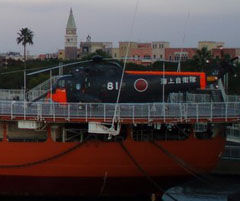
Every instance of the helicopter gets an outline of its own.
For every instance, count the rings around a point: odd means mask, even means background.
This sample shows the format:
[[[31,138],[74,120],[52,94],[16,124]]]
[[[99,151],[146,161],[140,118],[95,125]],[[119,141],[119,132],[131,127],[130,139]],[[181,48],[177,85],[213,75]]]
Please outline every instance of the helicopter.
[[[69,75],[65,75],[58,79],[46,96],[54,102],[63,103],[70,103],[68,102],[79,103],[83,102],[92,103],[114,103],[117,101],[120,103],[135,103],[158,102],[162,102],[166,101],[170,93],[174,93],[180,92],[180,93],[201,91],[205,89],[208,83],[214,83],[223,76],[223,74],[232,70],[231,65],[227,65],[227,68],[220,68],[219,76],[208,76],[203,72],[180,72],[146,71],[125,71],[123,79],[122,78],[122,74],[123,68],[116,62],[105,60],[100,56],[95,56],[89,61],[84,62],[88,64],[85,67],[81,66],[72,69]],[[121,94],[118,101],[118,93],[121,88]]]

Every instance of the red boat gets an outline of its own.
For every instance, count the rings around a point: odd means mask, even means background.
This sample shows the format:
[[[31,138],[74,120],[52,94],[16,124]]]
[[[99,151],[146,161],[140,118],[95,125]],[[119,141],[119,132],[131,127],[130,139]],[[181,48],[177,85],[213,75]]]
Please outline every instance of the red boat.
[[[158,130],[129,125],[123,126],[120,135],[112,138],[110,141],[103,138],[103,136],[98,137],[84,134],[80,135],[80,138],[76,138],[66,130],[62,132],[62,126],[47,125],[47,132],[39,131],[34,131],[25,129],[21,130],[16,128],[16,122],[1,123],[2,142],[0,142],[0,179],[1,177],[0,189],[1,193],[7,194],[34,195],[79,195],[83,196],[102,195],[131,195],[157,193],[161,193],[168,188],[181,182],[192,176],[191,171],[199,173],[208,173],[215,167],[224,149],[225,140],[224,135],[224,129],[220,126],[215,126],[203,133],[194,132],[193,126],[185,124],[170,128],[164,125]],[[153,137],[151,138],[146,138],[146,134]],[[61,133],[66,133],[64,137]]]
[[[91,64],[86,68],[78,67],[74,73],[59,79],[47,93],[43,94],[40,98],[46,96],[59,103],[53,106],[60,110],[53,114],[52,105],[37,104],[27,109],[27,114],[22,104],[16,111],[13,104],[8,104],[9,115],[1,117],[2,123],[2,142],[0,142],[0,192],[9,194],[54,195],[77,195],[82,196],[105,195],[148,195],[152,193],[162,194],[167,189],[191,177],[211,172],[215,168],[224,149],[225,141],[225,125],[220,124],[228,120],[228,110],[233,112],[234,106],[219,103],[219,108],[213,104],[201,106],[208,115],[204,114],[201,119],[198,113],[202,113],[197,104],[195,108],[193,102],[188,106],[177,103],[171,109],[160,104],[159,110],[152,116],[155,120],[151,119],[151,110],[155,110],[155,102],[163,102],[169,98],[171,92],[182,92],[186,95],[188,90],[201,92],[205,89],[207,82],[213,83],[217,82],[217,77],[206,77],[204,73],[182,72],[167,73],[157,72],[129,72],[127,79],[122,83],[120,68],[112,63],[103,66],[101,62]],[[135,106],[128,108],[120,113],[127,117],[117,121],[121,126],[120,132],[110,133],[111,129],[104,127],[104,123],[115,122],[116,112],[110,111],[111,117],[107,118],[108,107],[105,103],[114,103],[123,83],[123,92],[121,97],[132,103],[152,103],[139,109],[140,118],[135,118]],[[43,127],[34,130],[20,129],[16,123],[21,120],[43,121]],[[96,128],[100,122],[102,130],[98,133],[90,132],[91,122]],[[214,90],[210,91],[213,101],[217,101],[218,91]],[[204,129],[197,129],[199,120],[203,122]],[[64,95],[64,101],[58,96],[59,89]],[[190,111],[189,115],[193,118],[193,122],[190,118],[184,119],[188,114],[186,107]],[[89,101],[93,101],[94,105],[83,105]],[[76,111],[76,115],[71,118],[70,113]],[[59,119],[54,115],[61,113]],[[100,111],[102,111],[103,116],[99,117]],[[2,107],[3,115],[6,111]],[[166,114],[170,118],[165,120]],[[102,105],[96,106],[100,101]],[[52,70],[46,69],[40,72]],[[72,106],[69,102],[75,102]],[[19,111],[23,113],[18,116]],[[92,106],[93,110],[89,111]],[[104,129],[108,129],[107,133]],[[111,139],[107,139],[111,135]]]

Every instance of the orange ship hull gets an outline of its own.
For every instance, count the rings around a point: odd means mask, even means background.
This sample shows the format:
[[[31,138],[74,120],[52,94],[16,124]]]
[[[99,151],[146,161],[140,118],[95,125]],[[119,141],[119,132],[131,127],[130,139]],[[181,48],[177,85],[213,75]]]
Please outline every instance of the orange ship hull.
[[[0,178],[0,192],[4,193],[19,194],[52,195],[104,195],[147,194],[157,191],[136,166],[123,149],[119,142],[88,141],[82,144],[73,142],[53,142],[49,137],[47,141],[37,143],[29,142],[25,143],[21,142],[7,142],[6,139],[0,142]],[[122,142],[129,152],[145,172],[162,188],[167,188],[191,176],[185,169],[174,160],[148,141],[140,142],[132,140],[128,130],[128,136],[126,140]],[[194,138],[192,133],[188,139],[180,141],[155,141],[169,152],[182,160],[200,173],[205,173],[209,172],[215,167],[224,148],[225,143],[225,139],[220,136],[210,139],[201,140]],[[6,128],[3,133],[6,137],[7,130]]]

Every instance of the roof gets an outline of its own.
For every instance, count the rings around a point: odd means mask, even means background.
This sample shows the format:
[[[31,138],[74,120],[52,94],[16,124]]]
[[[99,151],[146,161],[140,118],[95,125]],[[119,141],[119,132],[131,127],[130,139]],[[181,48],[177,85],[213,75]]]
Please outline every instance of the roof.
[[[70,14],[68,20],[66,29],[76,29],[76,26],[73,14],[72,9],[71,7],[70,12]]]

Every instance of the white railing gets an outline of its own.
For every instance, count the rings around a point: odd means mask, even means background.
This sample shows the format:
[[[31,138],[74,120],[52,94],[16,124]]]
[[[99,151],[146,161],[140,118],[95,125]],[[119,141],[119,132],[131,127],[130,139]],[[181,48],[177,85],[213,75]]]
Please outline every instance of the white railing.
[[[127,119],[133,122],[143,119],[148,122],[155,120],[168,121],[166,120],[179,121],[186,121],[193,120],[196,122],[201,122],[201,118],[210,121],[217,119],[221,119],[221,121],[227,121],[231,118],[240,119],[240,102],[229,103],[163,103],[125,104],[119,104],[117,108],[117,119],[122,120]],[[107,103],[103,104],[97,103],[83,103],[79,104],[75,103],[71,103],[62,105],[55,103],[47,103],[41,102],[29,104],[18,101],[0,101],[0,116],[9,116],[13,119],[16,117],[35,117],[40,120],[49,117],[54,119],[61,118],[65,118],[66,120],[83,118],[87,121],[90,119],[100,119],[103,121],[113,118],[114,114],[115,104]]]
[[[26,97],[29,101],[31,101],[39,97],[45,93],[50,90],[51,85],[54,85],[56,82],[61,76],[53,76],[52,78],[45,81],[39,85],[28,91],[27,90]],[[0,89],[0,100],[13,100],[15,99],[20,100],[24,100],[24,90],[22,89]]]
[[[227,141],[233,142],[240,143],[240,130],[239,125],[234,125],[232,126],[228,126],[226,132],[227,137]]]
[[[225,146],[225,150],[222,157],[223,159],[232,160],[240,160],[240,148],[239,146],[227,145]]]
[[[24,90],[20,89],[1,89],[0,92],[0,99],[3,100],[12,100],[18,98],[19,100],[23,100],[24,94]]]
[[[10,90],[12,89],[1,89],[0,92],[0,100],[5,100],[3,101],[10,100],[18,100],[23,101],[24,99],[24,90],[20,89]],[[28,100],[34,100],[34,98],[38,97],[42,94],[46,92],[46,90],[32,90],[28,92],[27,95]]]
[[[38,85],[32,89],[28,91],[26,95],[29,101],[32,101],[46,93],[46,92],[50,90],[50,89],[56,82],[61,76],[52,76],[51,78]]]
[[[236,95],[228,95],[227,98],[227,102],[240,102],[240,96]]]
[[[211,100],[211,95],[209,94],[200,94],[186,93],[186,95],[185,95],[182,93],[170,93],[168,99],[170,100],[167,102],[174,103],[178,103],[182,102],[180,103],[186,102],[190,103],[191,102],[195,103],[198,102],[211,102],[212,98]]]

